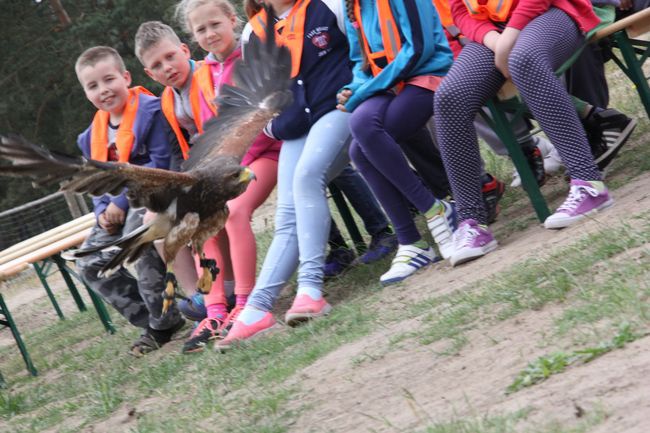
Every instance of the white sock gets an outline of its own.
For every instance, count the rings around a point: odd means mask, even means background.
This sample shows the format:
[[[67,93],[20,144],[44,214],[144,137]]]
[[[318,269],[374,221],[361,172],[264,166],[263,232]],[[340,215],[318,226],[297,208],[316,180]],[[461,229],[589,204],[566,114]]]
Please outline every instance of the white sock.
[[[303,294],[307,295],[315,301],[319,301],[322,297],[322,293],[320,289],[308,287],[301,287],[299,288],[298,288],[296,296]]]
[[[267,312],[260,310],[250,306],[245,306],[239,315],[237,319],[247,325],[251,325],[257,322],[263,318],[267,313]]]

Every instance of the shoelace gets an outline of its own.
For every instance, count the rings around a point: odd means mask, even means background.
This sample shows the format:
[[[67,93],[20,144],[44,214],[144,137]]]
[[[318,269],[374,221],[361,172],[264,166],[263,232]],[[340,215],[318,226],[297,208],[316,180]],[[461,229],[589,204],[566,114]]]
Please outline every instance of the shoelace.
[[[587,194],[593,197],[597,197],[599,193],[596,188],[579,185],[572,185],[570,189],[569,195],[565,201],[556,211],[566,211],[571,212],[576,209],[583,200]]]
[[[221,321],[217,319],[206,318],[201,321],[197,327],[192,333],[191,338],[199,335],[205,331],[216,332],[221,325]],[[216,328],[212,326],[212,321],[217,322],[218,326]]]
[[[454,244],[457,248],[460,247],[464,247],[472,244],[474,238],[476,238],[479,234],[478,230],[469,224],[463,224],[454,234]]]

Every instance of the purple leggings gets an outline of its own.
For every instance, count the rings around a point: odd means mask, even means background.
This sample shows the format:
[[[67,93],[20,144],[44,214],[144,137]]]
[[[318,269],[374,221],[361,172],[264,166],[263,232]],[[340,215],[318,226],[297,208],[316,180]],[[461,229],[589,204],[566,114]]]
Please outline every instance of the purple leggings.
[[[410,167],[397,142],[409,137],[421,129],[432,115],[434,92],[409,84],[397,95],[386,93],[374,96],[366,100],[354,110],[350,118],[350,127],[353,138],[350,148],[350,157],[369,185],[391,220],[400,244],[405,245],[411,244],[421,239],[409,210],[410,204],[423,213],[432,207],[436,199]]]
[[[571,18],[558,8],[552,8],[547,12],[531,21],[521,32],[509,58],[509,68],[513,81],[530,110],[550,140],[556,147],[572,178],[591,181],[602,179],[593,159],[585,132],[580,122],[575,108],[564,86],[553,71],[566,61],[584,42],[584,38]],[[434,107],[438,142],[452,190],[460,220],[474,219],[485,225],[487,217],[482,198],[480,177],[481,173],[481,163],[477,138],[473,123],[477,112],[487,101],[495,95],[506,79],[494,66],[494,52],[479,43],[471,43],[465,47],[436,92]]]

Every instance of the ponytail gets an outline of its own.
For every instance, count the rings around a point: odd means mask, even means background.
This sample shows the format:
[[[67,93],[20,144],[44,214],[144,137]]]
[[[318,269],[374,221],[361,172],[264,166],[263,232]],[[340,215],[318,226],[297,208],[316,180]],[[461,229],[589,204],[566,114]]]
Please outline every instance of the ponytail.
[[[367,54],[365,51],[365,44],[363,44],[363,34],[362,36],[360,25],[356,18],[354,11],[355,2],[360,0],[345,0],[346,12],[348,18],[352,26],[356,31],[359,42],[362,58],[362,65],[361,69],[366,72],[369,68],[369,64]]]

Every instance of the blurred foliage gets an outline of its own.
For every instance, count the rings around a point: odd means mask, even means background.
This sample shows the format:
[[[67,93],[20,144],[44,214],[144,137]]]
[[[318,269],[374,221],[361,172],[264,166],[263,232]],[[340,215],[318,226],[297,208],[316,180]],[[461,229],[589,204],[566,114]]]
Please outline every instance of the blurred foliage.
[[[149,20],[162,20],[175,28],[183,40],[188,40],[172,17],[176,0],[152,0],[144,1],[122,0],[40,0],[0,0],[0,59],[0,134],[16,133],[56,151],[78,154],[75,137],[91,123],[94,108],[86,99],[75,75],[74,64],[79,54],[91,46],[106,45],[114,47],[122,56],[133,77],[133,84],[142,84],[156,94],[161,90],[144,73],[134,53],[134,37],[140,23]],[[0,178],[0,211],[7,209],[43,196],[56,190],[56,186],[46,189],[33,189],[28,181]],[[71,25],[63,26],[55,9],[58,2],[69,16]],[[202,57],[200,50],[195,50],[196,57]]]

